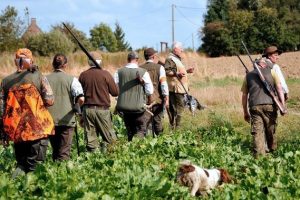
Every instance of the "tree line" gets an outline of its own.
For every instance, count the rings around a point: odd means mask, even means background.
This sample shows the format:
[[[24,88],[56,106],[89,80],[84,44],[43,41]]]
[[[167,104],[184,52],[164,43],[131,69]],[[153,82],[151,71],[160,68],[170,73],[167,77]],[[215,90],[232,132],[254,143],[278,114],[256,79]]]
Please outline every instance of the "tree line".
[[[76,51],[78,48],[74,39],[65,28],[62,24],[52,25],[49,32],[45,32],[35,35],[30,35],[24,34],[27,27],[23,19],[18,15],[18,11],[12,6],[8,6],[0,13],[0,52],[9,51],[7,52],[12,52],[21,46],[29,48],[36,54],[42,56],[48,56],[58,52],[66,54]],[[70,22],[65,22],[67,25],[88,50],[94,50],[99,49],[103,51],[114,52],[131,50],[130,44],[125,39],[125,34],[122,28],[118,22],[116,22],[114,32],[108,24],[102,23],[94,26],[90,31],[90,38],[87,38],[86,34],[78,29]]]
[[[270,45],[277,45],[281,49],[285,51],[292,51],[299,50],[300,46],[300,0],[208,0],[207,12],[204,17],[204,26],[198,34],[203,42],[199,50],[205,52],[210,56],[233,55],[237,53],[244,53],[241,47],[241,40],[244,40],[251,53],[262,53],[263,49]]]

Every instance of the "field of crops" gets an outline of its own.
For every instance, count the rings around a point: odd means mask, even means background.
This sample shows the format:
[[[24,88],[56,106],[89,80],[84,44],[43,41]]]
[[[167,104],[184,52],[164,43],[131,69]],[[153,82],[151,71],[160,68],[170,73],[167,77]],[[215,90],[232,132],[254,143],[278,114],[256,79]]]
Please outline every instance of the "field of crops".
[[[290,98],[288,102],[289,114],[283,117],[279,117],[277,131],[278,143],[278,150],[272,154],[256,159],[252,157],[251,149],[252,141],[249,124],[243,121],[242,109],[240,104],[242,75],[229,70],[231,67],[218,71],[211,72],[212,68],[207,66],[206,70],[198,68],[198,74],[191,78],[191,93],[203,103],[209,106],[207,110],[197,112],[195,118],[187,111],[184,116],[182,127],[176,131],[170,131],[166,118],[164,135],[152,139],[151,134],[144,140],[134,140],[131,144],[127,142],[124,124],[118,116],[114,116],[114,125],[119,139],[115,144],[109,147],[107,152],[86,153],[84,144],[82,128],[80,131],[80,144],[81,156],[77,156],[75,141],[72,150],[72,160],[60,163],[54,163],[51,159],[51,147],[49,147],[46,162],[38,166],[35,172],[12,180],[11,175],[15,167],[15,160],[12,146],[6,149],[0,146],[0,200],[9,199],[136,199],[195,199],[189,195],[188,188],[180,186],[176,181],[176,171],[180,162],[187,159],[204,168],[224,168],[228,170],[234,181],[212,191],[210,195],[200,198],[209,199],[300,199],[300,126],[299,122],[300,114],[300,83],[299,74],[288,79],[288,83],[290,90]],[[209,60],[207,63],[217,60]]]
[[[150,136],[144,140],[136,140],[127,144],[124,130],[124,126],[119,117],[114,117],[115,127],[118,132],[119,141],[108,149],[108,152],[104,154],[100,152],[92,153],[83,153],[77,158],[75,145],[72,154],[72,160],[61,163],[53,163],[49,154],[46,163],[39,165],[36,171],[13,180],[11,178],[11,172],[13,171],[15,162],[12,147],[6,149],[0,148],[1,159],[0,164],[0,199],[187,199],[191,198],[187,188],[179,186],[176,182],[176,172],[179,162],[184,159],[188,159],[201,166],[210,168],[215,167],[227,168],[234,178],[234,182],[218,189],[213,190],[212,194],[205,198],[210,199],[300,199],[300,140],[282,140],[276,153],[255,160],[250,153],[251,141],[250,136],[236,131],[231,122],[224,120],[224,116],[208,111],[204,111],[208,115],[209,125],[202,127],[195,127],[191,130],[182,129],[176,132],[166,131],[165,135],[154,139]],[[81,136],[80,147],[81,151],[84,151],[83,141]]]

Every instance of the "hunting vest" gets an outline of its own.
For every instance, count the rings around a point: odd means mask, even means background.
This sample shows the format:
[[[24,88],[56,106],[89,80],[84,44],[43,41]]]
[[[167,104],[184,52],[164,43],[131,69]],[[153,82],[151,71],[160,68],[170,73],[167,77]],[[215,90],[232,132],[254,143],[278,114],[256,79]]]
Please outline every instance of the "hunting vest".
[[[248,102],[249,100],[249,107],[265,104],[273,104],[273,100],[269,93],[266,89],[258,74],[256,70],[252,70],[254,71],[249,72],[246,77],[247,84],[249,96]],[[274,80],[271,73],[271,69],[268,67],[264,68],[261,68],[260,70],[267,81],[271,84],[274,89],[275,87]]]
[[[183,77],[179,81],[177,77],[175,76],[173,77],[167,76],[167,80],[170,93],[171,92],[179,93],[183,94],[186,93],[184,89],[188,90],[188,85],[187,72],[185,68],[185,67],[181,61],[178,57],[171,53],[168,58],[169,59],[170,59],[175,63],[177,68],[177,72],[183,73],[187,75]],[[183,89],[182,85],[183,83],[184,87]]]
[[[41,95],[41,86],[42,74],[38,71],[32,72],[24,71],[19,73],[17,72],[4,79],[2,82],[2,86],[6,102],[5,103],[5,109],[3,117],[4,131],[8,135],[9,139],[17,143],[27,141],[32,141],[47,137],[54,134],[54,124],[51,115],[47,109],[44,105]]]
[[[50,106],[48,109],[52,116],[55,124],[55,126],[68,126],[75,127],[75,115],[73,111],[73,103],[74,101],[71,92],[71,87],[73,79],[73,77],[61,71],[56,71],[48,75],[47,78],[53,91],[54,95],[54,105]]]
[[[141,113],[145,111],[146,97],[143,86],[136,80],[137,74],[138,72],[141,77],[145,74],[146,70],[142,68],[129,68],[125,67],[123,68],[118,70],[119,84],[119,94],[116,106],[117,110],[124,112],[137,113]]]
[[[154,91],[152,95],[153,99],[156,103],[161,104],[163,99],[163,97],[160,85],[160,69],[161,65],[153,63],[154,62],[147,62],[141,66],[139,67],[146,69],[150,76],[151,80],[153,84]]]

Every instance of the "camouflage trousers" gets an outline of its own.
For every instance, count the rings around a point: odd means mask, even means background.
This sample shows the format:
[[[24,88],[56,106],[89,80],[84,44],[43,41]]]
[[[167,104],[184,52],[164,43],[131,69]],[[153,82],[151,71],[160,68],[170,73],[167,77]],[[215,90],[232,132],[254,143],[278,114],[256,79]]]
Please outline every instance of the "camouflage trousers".
[[[255,105],[257,106],[253,106],[250,108],[251,120],[251,133],[253,137],[253,148],[254,154],[255,156],[260,155],[264,155],[268,152],[270,152],[274,151],[277,147],[277,142],[275,136],[275,131],[277,123],[277,108],[273,105]]]

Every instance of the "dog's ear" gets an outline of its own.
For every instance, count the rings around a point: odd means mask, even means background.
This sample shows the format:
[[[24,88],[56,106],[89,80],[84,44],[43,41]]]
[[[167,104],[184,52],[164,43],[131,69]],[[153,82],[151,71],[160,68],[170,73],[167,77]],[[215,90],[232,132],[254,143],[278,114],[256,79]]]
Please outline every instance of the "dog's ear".
[[[223,169],[219,169],[221,178],[221,181],[225,183],[230,183],[232,180],[228,172],[226,171],[228,170]]]
[[[195,171],[195,167],[192,165],[181,165],[179,169],[180,172],[185,174],[186,173],[192,172]]]

